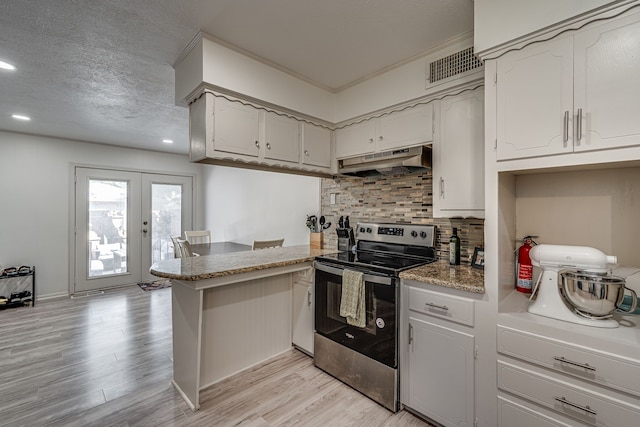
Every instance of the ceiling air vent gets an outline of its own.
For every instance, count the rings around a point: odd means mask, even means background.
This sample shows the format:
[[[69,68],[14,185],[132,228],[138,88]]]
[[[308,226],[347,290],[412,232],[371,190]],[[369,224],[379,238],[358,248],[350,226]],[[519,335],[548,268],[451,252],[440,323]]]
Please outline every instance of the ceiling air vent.
[[[430,63],[429,68],[429,82],[432,83],[440,81],[448,78],[483,66],[483,62],[475,56],[473,47],[468,48],[437,60]]]

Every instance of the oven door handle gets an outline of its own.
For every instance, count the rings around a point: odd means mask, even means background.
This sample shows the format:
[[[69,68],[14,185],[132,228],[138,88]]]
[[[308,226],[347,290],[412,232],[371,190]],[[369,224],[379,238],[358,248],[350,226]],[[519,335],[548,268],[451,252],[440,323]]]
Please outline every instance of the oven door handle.
[[[362,272],[364,273],[363,278],[365,282],[369,282],[383,285],[387,285],[391,286],[394,282],[394,278],[387,276],[380,276]],[[315,261],[314,264],[315,269],[321,271],[338,276],[342,277],[345,268],[336,267],[323,263]],[[354,269],[356,271],[362,271],[358,270]]]

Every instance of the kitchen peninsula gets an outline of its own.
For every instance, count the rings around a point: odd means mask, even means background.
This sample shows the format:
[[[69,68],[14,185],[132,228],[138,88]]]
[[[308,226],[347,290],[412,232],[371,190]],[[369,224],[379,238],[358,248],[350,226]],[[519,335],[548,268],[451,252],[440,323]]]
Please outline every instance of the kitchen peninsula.
[[[173,367],[173,383],[192,409],[199,409],[199,391],[236,373],[270,358],[291,348],[292,324],[292,295],[293,274],[310,269],[315,256],[335,252],[335,250],[312,249],[307,245],[265,249],[160,261],[151,266],[150,274],[172,280]]]

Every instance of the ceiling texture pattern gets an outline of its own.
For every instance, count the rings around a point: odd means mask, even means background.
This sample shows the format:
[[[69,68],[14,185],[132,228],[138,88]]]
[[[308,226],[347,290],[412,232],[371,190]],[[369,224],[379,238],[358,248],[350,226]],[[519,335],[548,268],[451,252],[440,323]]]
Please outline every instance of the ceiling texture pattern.
[[[190,41],[201,31],[290,72],[327,90],[335,92],[386,69],[415,57],[460,34],[473,31],[473,4],[471,0],[135,0],[1,0],[0,5],[0,59],[16,66],[16,71],[0,71],[0,129],[11,131],[177,153],[188,153],[188,109],[175,105],[173,64]],[[20,122],[10,118],[15,112],[32,117],[31,122]],[[162,144],[164,138],[174,139],[174,144]]]

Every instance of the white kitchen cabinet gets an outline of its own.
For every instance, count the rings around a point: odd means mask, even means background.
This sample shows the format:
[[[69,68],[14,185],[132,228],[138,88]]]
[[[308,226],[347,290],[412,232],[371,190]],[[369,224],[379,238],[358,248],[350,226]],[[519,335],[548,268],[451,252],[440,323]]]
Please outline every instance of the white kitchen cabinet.
[[[325,168],[330,168],[332,163],[331,158],[331,130],[305,122],[303,125],[303,134],[302,145],[303,153],[302,162],[306,165],[317,166]]]
[[[258,157],[260,152],[259,131],[259,110],[247,105],[237,102],[231,102],[224,98],[217,98],[214,107],[214,119],[213,146],[214,150],[219,151],[244,155],[254,157]]]
[[[376,149],[375,138],[376,140],[376,125],[375,118],[341,128],[336,130],[336,158],[339,159],[374,153]]]
[[[535,414],[558,415],[558,419],[572,418],[586,425],[607,426],[622,426],[633,425],[640,415],[640,360],[624,357],[611,352],[588,347],[498,324],[497,331],[497,347],[499,355],[497,363],[498,386],[501,391],[528,401],[528,407]],[[506,422],[500,426],[512,425]],[[567,425],[562,423],[549,425]]]
[[[433,181],[434,185],[433,200],[433,218],[448,217],[484,217],[484,86],[471,91],[465,92],[455,96],[444,98],[440,103],[440,132],[433,144]]]
[[[420,105],[380,117],[377,122],[378,128],[377,133],[378,135],[376,147],[376,151],[385,151],[428,143],[433,141],[434,129],[434,102],[423,105]]]
[[[636,11],[633,15],[587,27],[575,34],[574,41],[574,109],[581,113],[581,122],[577,124],[580,131],[576,138],[575,151],[582,151],[603,149],[636,145],[640,145],[640,105],[638,101],[640,95],[640,13]]]
[[[241,100],[235,101],[206,91],[203,95],[190,104],[190,161],[218,165],[325,177],[334,175],[335,163],[332,159],[333,146],[332,133],[330,129],[314,125],[290,115],[250,105]]]
[[[371,118],[358,123],[337,129],[336,134],[336,158],[340,159],[386,151],[429,143],[433,141],[434,131],[434,103],[430,102],[426,104],[407,108],[401,111],[390,113],[377,118]]]
[[[626,16],[602,22],[592,23],[574,33],[564,34],[555,39],[526,46],[522,50],[509,52],[497,60],[496,74],[497,120],[496,160],[505,160],[640,145],[640,105],[635,101],[640,95],[640,60],[637,43],[640,38],[640,10]]]
[[[401,401],[407,407],[444,426],[473,426],[475,421],[474,414],[475,338],[472,327],[474,323],[473,314],[474,300],[427,289],[403,281],[401,301],[403,319],[401,324],[408,329],[404,335],[401,331],[401,359],[403,363],[401,370]]]
[[[563,38],[529,46],[522,50],[508,53],[497,61],[497,160],[546,155],[573,151],[568,143],[569,135],[564,135],[565,111],[569,116],[573,110],[572,87],[573,59],[572,52],[572,37]],[[566,131],[571,132],[568,121]]]
[[[300,137],[299,122],[292,118],[286,116],[282,116],[272,112],[265,112],[265,138],[264,157],[268,159],[297,163],[300,157]]]
[[[292,311],[292,343],[298,348],[312,356],[314,349],[313,339],[314,331],[314,304],[313,297],[314,293],[313,284],[314,268],[294,273],[294,278],[292,294],[292,300],[293,304]]]
[[[445,426],[473,426],[474,402],[473,388],[474,382],[474,339],[473,335],[425,321],[411,316],[409,322],[410,331],[409,366],[410,373],[409,394],[406,405],[433,420]]]

